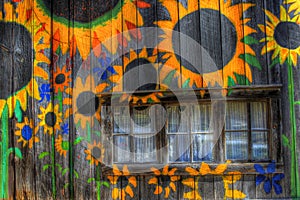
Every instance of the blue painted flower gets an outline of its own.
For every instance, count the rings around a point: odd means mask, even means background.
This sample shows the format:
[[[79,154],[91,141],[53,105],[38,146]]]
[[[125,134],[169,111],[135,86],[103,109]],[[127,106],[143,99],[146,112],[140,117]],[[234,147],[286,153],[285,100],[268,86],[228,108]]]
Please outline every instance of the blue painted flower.
[[[259,164],[255,164],[254,166],[255,170],[260,174],[256,177],[256,186],[260,185],[263,181],[264,183],[264,190],[268,195],[271,191],[273,186],[275,191],[275,192],[277,195],[282,193],[282,188],[279,183],[280,180],[284,178],[284,174],[276,174],[275,171],[275,163],[273,162],[268,165],[266,170],[260,165]],[[268,177],[268,174],[272,174],[270,175]]]
[[[42,84],[39,88],[40,98],[42,98],[38,101],[41,102],[46,98],[47,101],[50,101],[51,97],[51,94],[52,90],[50,86],[50,84]]]
[[[105,57],[107,56],[103,53],[102,53],[100,58],[98,60],[101,65],[101,67],[97,67],[93,68],[93,72],[96,73],[97,73],[98,76],[101,77],[101,80],[107,80],[109,76],[108,72],[112,73],[110,74],[112,75],[116,74],[116,72],[112,66],[111,65],[111,58],[109,57]]]
[[[62,134],[67,134],[65,135],[69,134],[69,124],[67,123],[65,123],[61,126]]]

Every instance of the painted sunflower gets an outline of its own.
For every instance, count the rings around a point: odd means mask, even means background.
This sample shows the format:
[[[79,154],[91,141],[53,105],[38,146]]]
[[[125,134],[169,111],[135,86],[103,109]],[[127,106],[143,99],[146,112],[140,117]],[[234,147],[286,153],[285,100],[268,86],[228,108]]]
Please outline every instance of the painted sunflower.
[[[150,56],[146,48],[142,48],[138,53],[134,50],[131,49],[129,53],[123,57],[124,71],[122,66],[118,65],[113,66],[117,74],[110,77],[111,81],[117,85],[112,89],[114,93],[115,92],[121,92],[123,91],[134,92],[131,94],[124,93],[119,100],[122,102],[126,100],[134,103],[139,102],[143,103],[152,102],[157,102],[159,101],[158,97],[162,96],[162,93],[149,93],[144,94],[138,93],[138,91],[153,90],[159,89],[159,73],[161,73],[161,70],[159,70],[160,63],[157,62],[158,58],[157,52],[154,50]],[[143,77],[143,83],[138,82],[140,81],[138,77]],[[141,72],[137,69],[141,69],[142,68]],[[138,73],[143,73],[144,74],[136,74]]]
[[[107,87],[107,83],[102,83],[96,86],[95,81],[93,76],[89,75],[90,76],[87,76],[85,80],[78,76],[75,81],[75,87],[74,85],[73,90],[74,120],[75,124],[79,124],[84,130],[87,126],[91,126],[90,127],[94,125],[94,121],[95,119],[100,120],[100,111],[101,107],[99,98],[95,95],[101,92]]]
[[[44,26],[45,31],[49,33],[53,32],[53,50],[55,51],[60,47],[64,55],[70,46],[70,52],[73,53],[78,49],[80,54],[83,59],[86,59],[90,53],[90,48],[96,48],[103,43],[108,50],[115,53],[119,44],[126,47],[126,42],[131,39],[129,34],[124,34],[118,43],[112,43],[108,42],[104,43],[105,40],[115,36],[123,31],[127,31],[143,25],[143,20],[141,15],[136,6],[135,1],[129,0],[113,0],[109,1],[105,0],[83,1],[74,1],[72,7],[64,0],[56,0],[54,5],[51,0],[34,0],[34,11],[38,19]],[[33,0],[23,0],[28,4]],[[99,57],[101,50],[96,53]]]
[[[40,95],[36,78],[39,77],[45,80],[48,80],[48,75],[39,65],[43,63],[49,64],[50,60],[44,55],[43,50],[49,48],[49,44],[42,43],[43,40],[48,40],[48,36],[41,29],[41,25],[37,24],[33,19],[27,4],[20,2],[16,9],[7,1],[4,5],[4,12],[0,12],[0,27],[1,25],[0,34],[1,35],[0,42],[0,58],[1,62],[0,65],[1,71],[0,78],[0,82],[5,84],[0,84],[0,117],[6,104],[7,104],[9,109],[9,117],[12,117],[17,107],[21,107],[24,112],[27,109],[28,95],[38,100],[40,99]],[[10,65],[6,65],[3,63],[8,63],[12,61],[14,62]]]
[[[55,139],[55,148],[60,155],[64,155],[65,158],[66,156],[66,155],[69,150],[69,145],[70,145],[69,141],[67,141],[63,140],[62,136],[60,135],[59,134],[58,138]]]
[[[165,192],[164,197],[165,198],[169,198],[169,195],[172,189],[174,193],[175,191],[176,193],[176,187],[175,182],[179,180],[180,178],[180,176],[174,176],[175,172],[177,169],[178,168],[174,168],[169,171],[169,166],[167,165],[161,170],[163,171],[159,171],[159,170],[155,168],[151,168],[151,169],[157,177],[155,177],[151,178],[148,182],[148,184],[156,184],[156,188],[154,192],[154,194],[158,195],[162,193],[164,189]],[[163,181],[159,181],[159,177],[161,180]]]
[[[69,84],[71,81],[70,74],[71,76],[71,71],[69,70],[67,70],[67,66],[65,65],[61,70],[60,67],[56,67],[56,71],[53,74],[53,86],[55,93],[57,93],[59,92],[57,91],[64,92],[65,88],[68,88]]]
[[[290,4],[289,11],[290,13],[294,11],[295,11],[295,14],[300,14],[300,1],[298,0],[285,0],[286,5],[287,4]]]
[[[300,54],[300,20],[297,15],[292,18],[288,15],[285,8],[282,5],[280,8],[280,20],[274,14],[267,10],[264,11],[268,17],[269,21],[268,20],[266,26],[262,25],[258,25],[262,32],[266,33],[266,37],[259,42],[265,42],[266,44],[261,53],[265,54],[268,52],[273,51],[272,58],[273,60],[279,56],[280,64],[283,64],[287,59],[291,60],[293,65],[296,66],[297,64],[297,58]]]
[[[252,6],[252,4],[246,3],[241,3],[232,5],[231,1],[207,0],[201,0],[201,3],[197,0],[189,0],[186,6],[176,0],[169,0],[167,1],[161,1],[162,5],[166,7],[170,14],[170,20],[162,20],[156,22],[159,27],[163,29],[165,33],[162,41],[158,45],[158,49],[165,53],[162,58],[167,60],[165,65],[176,70],[182,74],[178,80],[184,85],[191,87],[201,87],[214,86],[216,83],[225,88],[228,86],[228,80],[230,76],[236,82],[235,74],[244,75],[252,82],[252,76],[250,66],[239,56],[246,53],[256,54],[248,45],[241,42],[244,37],[256,31],[245,25],[251,19],[243,19],[243,14],[242,10],[246,10]],[[215,62],[217,69],[213,69],[213,67],[200,65],[195,67],[188,61],[172,52],[169,51],[170,47],[174,50],[178,45],[179,41],[173,31],[180,31],[181,34],[187,35],[200,44],[209,54]],[[195,35],[195,24],[201,25],[200,29],[205,26],[207,30],[198,32],[200,33]],[[227,51],[223,51],[219,46],[212,46],[218,40]],[[215,31],[226,25],[226,29],[222,29],[222,34]],[[221,41],[223,35],[227,35],[226,39]],[[197,68],[202,68],[201,73]],[[222,53],[216,51],[222,51]],[[180,13],[178,17],[178,12]],[[185,49],[180,50],[185,51]]]
[[[191,191],[187,192],[186,191],[183,195],[183,198],[187,199],[198,200],[202,200],[202,198],[199,192],[200,191],[199,186],[199,177],[196,177],[196,179],[193,177],[185,179],[182,182],[182,184],[192,189]]]
[[[86,160],[89,160],[91,165],[96,164],[97,167],[98,165],[98,164],[103,162],[104,154],[105,150],[102,145],[101,143],[96,144],[96,141],[94,140],[93,144],[89,144],[88,142],[87,149],[83,152],[85,152],[87,156]]]
[[[25,147],[28,143],[29,148],[31,148],[33,147],[33,143],[35,143],[39,142],[39,138],[36,136],[37,130],[38,132],[38,127],[34,127],[34,124],[32,119],[29,120],[26,116],[24,119],[24,122],[20,123],[16,123],[16,127],[20,129],[16,131],[15,130],[15,135],[20,137],[19,138],[17,141],[19,144],[19,142],[22,143],[23,141],[23,147]]]
[[[207,163],[203,162],[201,163],[201,167],[197,170],[191,167],[186,167],[186,169],[185,169],[190,175],[195,176],[199,175],[203,175],[203,176],[208,174],[217,175],[223,175],[224,173],[227,169],[228,164],[232,163],[229,160],[225,162],[227,163],[216,165],[218,166],[214,169],[211,169],[209,165]]]
[[[44,128],[44,132],[45,134],[48,133],[51,135],[53,134],[54,130],[59,130],[60,128],[60,124],[62,121],[62,114],[63,113],[59,112],[59,105],[55,105],[53,109],[53,103],[49,103],[49,105],[45,108],[41,106],[40,108],[41,114],[38,115],[38,117],[41,121],[39,124],[39,126],[43,126]]]
[[[127,166],[125,165],[123,166],[123,170],[121,171],[119,171],[118,167],[115,165],[113,165],[113,176],[107,176],[107,177],[112,185],[114,186],[112,193],[112,198],[115,199],[126,199],[124,198],[128,195],[127,194],[132,198],[134,197],[134,192],[133,194],[132,186],[135,187],[137,186],[137,181],[135,176],[130,176],[130,173]]]

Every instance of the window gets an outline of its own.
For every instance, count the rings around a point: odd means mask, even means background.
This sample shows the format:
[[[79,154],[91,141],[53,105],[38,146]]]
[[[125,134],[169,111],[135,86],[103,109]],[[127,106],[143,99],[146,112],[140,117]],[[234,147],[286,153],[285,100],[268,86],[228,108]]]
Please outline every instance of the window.
[[[267,102],[231,102],[227,104],[226,120],[225,127],[225,159],[234,160],[248,161],[257,160],[268,160],[269,156],[268,151],[268,136],[270,135],[267,120],[268,122]]]
[[[158,160],[157,151],[156,153],[158,136],[157,131],[157,124],[156,119],[159,114],[155,107],[145,106],[134,106],[130,109],[127,107],[114,107],[113,114],[113,121],[114,119],[113,128],[114,152],[114,161],[119,163],[128,162],[134,163],[157,162]],[[129,152],[133,154],[127,153]]]
[[[111,110],[110,118],[112,126],[111,130],[113,141],[113,163],[160,163],[164,162],[173,163],[219,162],[222,160],[231,160],[237,162],[253,162],[267,161],[271,160],[270,147],[271,140],[270,117],[270,99],[263,99],[254,101],[246,100],[238,101],[236,100],[226,102],[226,111],[224,123],[221,128],[220,134],[216,140],[214,125],[217,119],[213,116],[218,114],[209,101],[196,104],[188,103],[182,104],[164,103],[160,105],[126,106],[114,106]]]

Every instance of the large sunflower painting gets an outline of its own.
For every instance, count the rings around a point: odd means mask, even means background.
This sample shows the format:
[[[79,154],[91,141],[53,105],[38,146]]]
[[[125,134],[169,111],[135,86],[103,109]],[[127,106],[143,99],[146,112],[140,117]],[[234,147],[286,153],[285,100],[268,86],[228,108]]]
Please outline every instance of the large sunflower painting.
[[[250,67],[240,56],[243,54],[256,54],[252,49],[241,41],[246,35],[256,32],[246,24],[250,19],[243,19],[243,12],[252,6],[252,4],[246,3],[232,4],[232,1],[206,0],[196,1],[198,0],[190,0],[184,5],[175,0],[169,0],[167,1],[161,1],[170,13],[170,19],[157,21],[157,25],[165,31],[162,42],[158,43],[158,48],[165,53],[163,58],[167,60],[165,64],[169,69],[174,69],[181,73],[181,79],[179,79],[180,84],[198,88],[219,85],[225,88],[228,86],[228,80],[230,77],[236,81],[235,74],[246,76],[246,78],[252,83],[252,76]],[[180,42],[174,31],[176,31],[188,36],[201,45],[212,58],[217,67],[207,66],[204,64],[199,64],[199,66],[193,66],[189,61],[173,52],[169,52],[170,46],[175,50]],[[195,24],[200,24],[200,30],[195,31]]]
[[[46,32],[53,33],[53,50],[55,51],[60,47],[63,54],[70,48],[75,48],[70,50],[72,53],[77,46],[77,48],[82,58],[86,59],[90,53],[91,48],[97,48],[108,39],[124,31],[129,31],[139,26],[143,25],[143,20],[133,0],[95,0],[91,1],[85,0],[79,1],[75,1],[70,5],[68,1],[62,0],[50,1],[52,0],[34,0],[34,11],[38,19],[44,26]],[[112,43],[108,42],[105,46],[108,50],[114,53],[116,52],[118,45],[127,45],[125,44]],[[123,34],[124,39],[120,39],[120,41],[127,41],[131,38],[129,33],[127,34]],[[96,54],[100,56],[100,51]],[[29,2],[32,0],[23,0]],[[51,27],[50,24],[54,24]]]
[[[35,23],[30,14],[30,10],[24,2],[20,2],[17,8],[15,8],[9,3],[4,3],[4,12],[0,12],[0,58],[1,62],[0,65],[1,70],[0,77],[0,116],[1,116],[5,106],[8,106],[9,117],[12,117],[14,112],[17,110],[20,115],[20,107],[24,112],[27,109],[28,95],[39,100],[40,98],[36,76],[46,80],[48,79],[48,74],[39,66],[43,63],[49,64],[50,60],[43,54],[43,50],[49,48],[49,44],[42,43],[43,40],[48,40],[48,36],[41,30],[41,26]]]
[[[83,78],[79,76],[77,77],[75,81],[75,85],[73,88],[73,94],[74,116],[74,122],[78,125],[84,129],[88,127],[90,127],[94,126],[95,119],[96,120],[100,121],[100,108],[101,110],[100,100],[97,96],[98,93],[103,92],[107,85],[106,83],[101,83],[97,85],[95,84],[95,80],[93,76],[91,75],[86,76],[88,77]]]
[[[158,57],[156,49],[150,54],[145,47],[138,51],[131,49],[130,52],[123,57],[123,65],[117,65],[113,66],[114,70],[116,71],[116,75],[110,77],[111,80],[115,85],[112,92],[124,92],[120,99],[121,103],[126,100],[133,103],[146,103],[157,102],[160,100],[158,98],[162,96],[162,93],[152,92],[159,89],[164,89],[162,85],[158,86],[160,82],[158,74],[166,68],[160,68],[161,64],[162,63],[158,63]],[[141,91],[153,91],[148,93],[141,93]]]
[[[295,16],[291,18],[287,13],[285,8],[281,5],[280,12],[280,20],[274,14],[267,10],[265,12],[268,17],[269,21],[267,21],[266,26],[262,25],[258,25],[261,30],[266,34],[266,37],[261,40],[261,42],[265,42],[266,44],[262,51],[262,55],[273,50],[272,59],[279,57],[280,64],[283,64],[288,58],[292,63],[295,67],[297,64],[298,57],[300,54],[300,20],[299,16]]]

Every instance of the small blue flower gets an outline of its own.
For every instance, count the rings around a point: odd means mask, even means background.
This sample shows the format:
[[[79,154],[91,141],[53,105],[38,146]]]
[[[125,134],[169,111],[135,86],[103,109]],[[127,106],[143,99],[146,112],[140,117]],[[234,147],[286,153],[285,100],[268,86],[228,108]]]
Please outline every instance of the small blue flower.
[[[282,188],[280,184],[279,183],[280,180],[284,178],[284,174],[275,174],[275,165],[274,161],[267,166],[266,172],[265,170],[261,165],[257,164],[254,165],[255,170],[260,174],[256,177],[256,186],[260,185],[263,181],[264,183],[264,190],[268,195],[271,191],[273,186],[275,191],[275,192],[277,195],[282,193]],[[270,180],[270,176],[267,176],[267,174],[272,174],[272,181]]]
[[[50,84],[42,84],[39,88],[40,98],[42,98],[38,101],[41,102],[46,98],[47,101],[50,101],[51,97],[51,94],[52,90],[50,86]]]
[[[61,126],[62,134],[67,134],[65,135],[69,134],[69,124],[67,123],[65,123]]]
[[[96,73],[97,73],[98,77],[101,77],[101,80],[107,80],[109,76],[108,71],[112,75],[116,74],[116,72],[112,66],[111,65],[111,59],[110,57],[106,57],[104,53],[98,60],[101,65],[101,67],[97,67],[93,68],[93,72]]]

